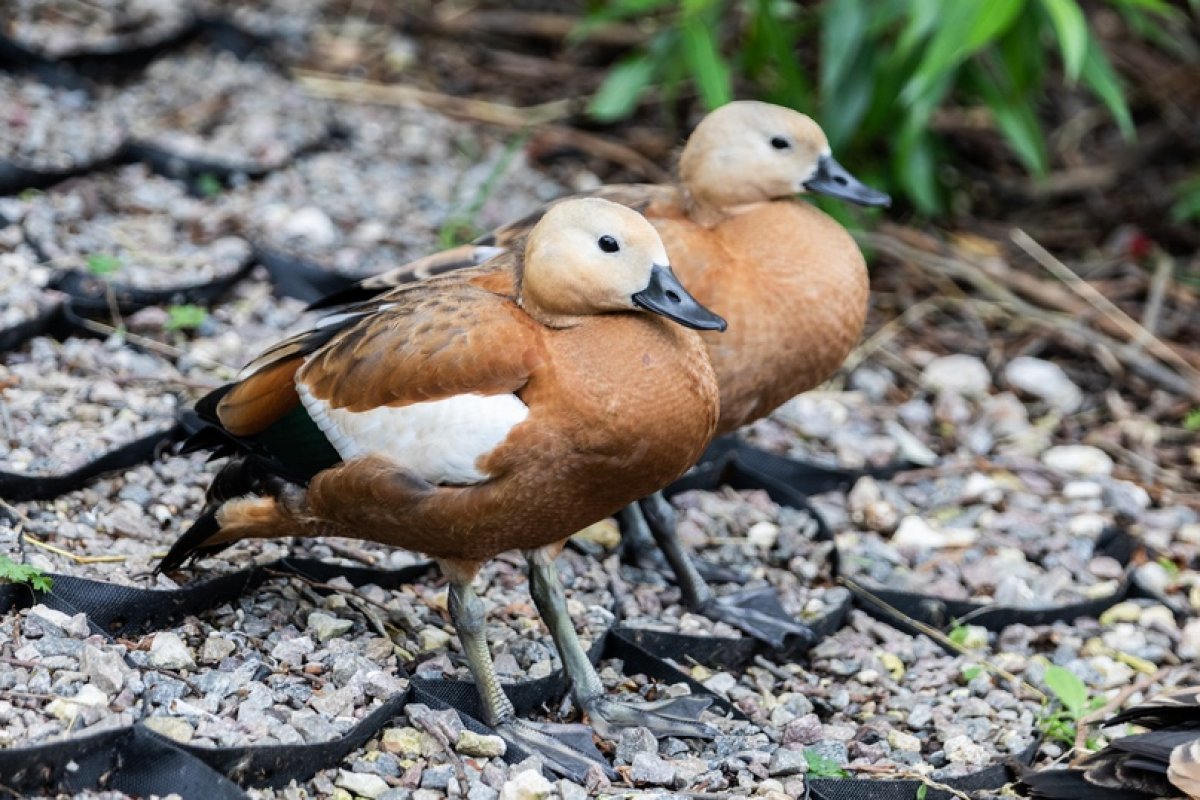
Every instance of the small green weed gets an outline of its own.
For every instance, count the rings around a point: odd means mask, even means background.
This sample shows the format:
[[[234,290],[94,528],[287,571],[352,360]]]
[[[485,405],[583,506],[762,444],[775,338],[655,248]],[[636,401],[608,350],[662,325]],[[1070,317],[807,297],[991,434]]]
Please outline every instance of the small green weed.
[[[494,193],[500,179],[507,171],[513,159],[528,137],[520,134],[512,138],[508,143],[503,153],[497,161],[466,207],[454,213],[443,223],[438,232],[439,242],[444,250],[475,240],[483,231],[476,225],[475,220],[481,208]]]
[[[1183,426],[1186,430],[1194,432],[1200,430],[1200,407],[1196,407],[1188,412],[1183,421]]]
[[[201,173],[195,180],[195,189],[203,196],[209,198],[215,197],[221,194],[224,188],[221,180],[211,173]]]
[[[106,277],[114,273],[121,268],[122,263],[118,257],[107,254],[90,254],[85,261],[89,272],[99,277]]]
[[[27,585],[36,591],[46,592],[52,588],[52,579],[37,568],[33,566],[12,561],[7,555],[0,554],[0,582],[7,582]]]
[[[1076,739],[1078,723],[1084,716],[1104,706],[1106,699],[1102,696],[1089,698],[1089,692],[1082,680],[1068,669],[1055,665],[1048,665],[1045,670],[1043,682],[1060,703],[1060,709],[1046,713],[1039,721],[1039,727],[1048,738],[1072,747]],[[1094,749],[1094,739],[1088,738],[1088,747]]]
[[[846,778],[850,777],[848,772],[842,768],[836,761],[822,754],[813,748],[807,748],[803,751],[808,767],[808,776],[816,778]]]
[[[208,319],[208,313],[206,309],[200,306],[188,304],[174,305],[168,308],[168,318],[165,328],[170,331],[194,330],[202,325]]]

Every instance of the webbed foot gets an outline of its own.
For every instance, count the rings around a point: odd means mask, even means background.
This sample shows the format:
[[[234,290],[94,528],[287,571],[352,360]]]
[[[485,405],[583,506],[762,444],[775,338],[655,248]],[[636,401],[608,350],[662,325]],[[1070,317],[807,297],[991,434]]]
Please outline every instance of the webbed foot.
[[[774,589],[768,587],[738,592],[722,596],[711,596],[697,607],[696,612],[711,619],[721,621],[766,644],[777,650],[785,650],[790,652],[807,650],[816,642],[817,636],[810,627],[794,619],[782,606]]]
[[[540,757],[547,769],[577,783],[586,783],[589,772],[598,767],[605,776],[614,779],[616,775],[594,744],[592,729],[585,725],[542,722],[538,723],[520,719],[495,726],[494,731],[508,743]]]
[[[713,739],[720,732],[712,726],[699,721],[703,712],[712,703],[712,698],[697,696],[687,696],[652,702],[621,702],[599,695],[582,701],[583,706],[593,727],[602,736],[609,739],[616,739],[623,728],[646,727],[658,738],[669,737]]]

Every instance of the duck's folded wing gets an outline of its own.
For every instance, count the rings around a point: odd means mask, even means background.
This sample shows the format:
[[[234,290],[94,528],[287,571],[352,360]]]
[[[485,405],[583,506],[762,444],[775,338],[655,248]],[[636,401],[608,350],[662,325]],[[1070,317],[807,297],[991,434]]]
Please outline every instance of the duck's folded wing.
[[[344,459],[373,454],[384,455],[430,483],[460,485],[488,479],[476,463],[507,437],[509,431],[527,417],[529,411],[518,394],[545,358],[541,326],[529,318],[513,301],[465,282],[460,284],[423,287],[421,291],[403,293],[395,305],[383,304],[380,311],[345,330],[309,358],[296,374],[296,384],[304,409]]]

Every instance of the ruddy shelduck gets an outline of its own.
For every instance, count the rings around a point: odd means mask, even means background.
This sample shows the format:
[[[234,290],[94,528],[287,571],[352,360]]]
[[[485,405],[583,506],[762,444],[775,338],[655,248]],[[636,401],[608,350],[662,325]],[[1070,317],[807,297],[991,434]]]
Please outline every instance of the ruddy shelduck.
[[[180,538],[162,563],[167,569],[190,557],[248,537],[339,536],[362,538],[430,554],[450,579],[449,610],[484,704],[486,721],[512,742],[540,753],[554,769],[579,777],[590,766],[591,732],[582,726],[537,725],[516,718],[494,672],[484,633],[484,607],[470,585],[481,564],[504,550],[521,549],[529,560],[531,593],[557,644],[579,705],[596,728],[608,736],[616,726],[646,725],[660,735],[709,736],[713,730],[697,721],[705,703],[690,699],[638,706],[609,701],[571,623],[553,562],[566,537],[673,481],[697,460],[717,427],[718,387],[703,344],[693,329],[721,330],[725,322],[696,302],[672,274],[661,238],[643,216],[601,198],[558,203],[534,225],[520,247],[479,268],[402,287],[335,315],[269,350],[247,368],[247,376],[199,401],[196,412],[208,422],[197,441],[235,455],[212,483],[209,513]]]

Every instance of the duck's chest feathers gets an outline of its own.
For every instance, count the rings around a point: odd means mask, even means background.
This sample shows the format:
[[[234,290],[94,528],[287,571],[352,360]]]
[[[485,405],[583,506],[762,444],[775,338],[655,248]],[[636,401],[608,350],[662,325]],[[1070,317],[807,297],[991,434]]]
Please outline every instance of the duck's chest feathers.
[[[717,401],[714,378],[701,342],[693,334],[650,315],[637,314],[591,320],[587,330],[564,334],[558,344],[555,362],[556,382],[563,387],[571,387],[569,395],[563,393],[559,411],[560,424],[570,430],[579,447],[585,450],[623,452],[631,455],[648,449],[662,453],[662,440],[693,440],[706,438],[715,419]]]
[[[302,382],[297,383],[298,392],[305,409],[345,461],[374,454],[386,457],[428,482],[443,485],[469,485],[486,481],[490,476],[480,468],[480,461],[499,446],[514,428],[529,416],[529,408],[512,393],[490,395],[462,394],[434,400],[355,411],[333,407],[329,401],[319,398]]]
[[[800,202],[771,203],[753,212],[729,220],[717,229],[730,252],[736,254],[737,262],[720,271],[720,287],[713,287],[712,307],[729,321],[729,330],[721,336],[704,335],[721,385],[723,432],[763,416],[794,395],[818,385],[836,371],[859,338],[865,320],[869,289],[865,262],[855,242],[842,227],[818,210]]]

